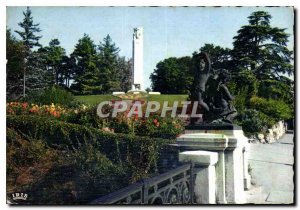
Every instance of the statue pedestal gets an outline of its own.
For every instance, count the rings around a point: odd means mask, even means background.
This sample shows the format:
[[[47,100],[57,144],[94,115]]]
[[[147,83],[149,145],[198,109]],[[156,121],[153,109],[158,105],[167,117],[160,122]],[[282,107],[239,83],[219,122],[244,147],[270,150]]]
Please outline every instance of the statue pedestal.
[[[198,125],[191,125],[186,127],[185,133],[177,138],[177,145],[180,151],[189,151],[202,150],[218,152],[218,161],[216,165],[216,176],[217,180],[216,189],[216,203],[245,203],[245,197],[244,188],[246,189],[250,186],[244,186],[251,181],[248,172],[248,163],[247,159],[248,143],[248,139],[243,134],[241,127],[229,124],[200,124]]]

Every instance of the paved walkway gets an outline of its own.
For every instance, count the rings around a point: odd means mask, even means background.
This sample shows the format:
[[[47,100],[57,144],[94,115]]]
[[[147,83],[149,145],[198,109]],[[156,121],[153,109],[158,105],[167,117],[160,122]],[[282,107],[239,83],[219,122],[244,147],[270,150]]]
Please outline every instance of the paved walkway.
[[[252,177],[251,181],[252,185],[251,189],[247,193],[247,199],[248,203],[261,204],[288,204],[293,203],[294,191],[294,187],[293,178],[294,174],[293,169],[294,159],[293,155],[294,143],[294,133],[287,133],[280,139],[276,143],[268,144],[263,144],[259,143],[255,144],[250,144],[249,160],[249,164],[251,169],[250,173]]]

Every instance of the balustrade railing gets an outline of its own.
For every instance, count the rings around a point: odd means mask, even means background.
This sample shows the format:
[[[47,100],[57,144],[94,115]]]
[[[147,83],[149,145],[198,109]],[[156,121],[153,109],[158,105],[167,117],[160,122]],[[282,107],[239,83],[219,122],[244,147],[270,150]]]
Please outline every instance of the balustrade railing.
[[[196,171],[193,163],[180,166],[170,171],[154,177],[140,181],[122,189],[114,192],[107,195],[94,200],[90,204],[154,204],[186,204],[194,202],[194,187],[195,175]]]

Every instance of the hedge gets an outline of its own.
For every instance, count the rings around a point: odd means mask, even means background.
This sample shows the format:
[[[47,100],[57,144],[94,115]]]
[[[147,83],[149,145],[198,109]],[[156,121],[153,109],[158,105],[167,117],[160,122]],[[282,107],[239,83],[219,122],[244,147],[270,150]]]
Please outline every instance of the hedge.
[[[68,123],[45,117],[30,115],[19,115],[17,116],[7,115],[7,127],[13,129],[24,136],[28,136],[34,139],[39,139],[43,140],[51,147],[58,149],[69,149],[76,150],[84,145],[92,145],[97,148],[97,149],[114,163],[126,165],[133,174],[132,177],[132,182],[145,177],[156,164],[156,161],[158,157],[159,151],[164,145],[175,142],[174,140],[170,140],[155,138],[137,136],[125,134],[118,134],[102,131],[98,129],[75,124]]]
[[[105,195],[128,185],[129,178],[127,176],[126,172],[121,165],[114,164],[104,155],[91,145],[82,146],[75,151],[69,150],[59,150],[49,147],[43,140],[22,138],[17,132],[7,127],[7,192],[10,200],[10,195],[15,192],[26,192],[30,196],[22,204],[86,204],[97,197]]]

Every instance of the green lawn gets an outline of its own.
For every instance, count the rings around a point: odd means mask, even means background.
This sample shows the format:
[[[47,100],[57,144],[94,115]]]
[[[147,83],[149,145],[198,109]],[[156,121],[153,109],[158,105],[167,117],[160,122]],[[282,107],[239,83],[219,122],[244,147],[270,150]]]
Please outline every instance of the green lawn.
[[[162,106],[164,101],[168,101],[168,106],[172,106],[174,101],[178,101],[179,102],[178,106],[181,107],[182,105],[181,106],[181,101],[186,101],[188,97],[188,95],[168,95],[163,94],[161,95],[149,95],[148,100],[149,101],[156,101],[160,102],[162,108]]]
[[[149,101],[156,101],[160,102],[161,105],[161,107],[164,101],[168,101],[170,106],[172,105],[174,101],[179,101],[179,106],[182,106],[180,102],[182,101],[186,101],[188,96],[189,95],[167,95],[161,94],[163,95],[149,95],[147,99]],[[110,95],[87,95],[85,96],[75,96],[75,97],[77,100],[89,105],[94,105],[98,104],[103,101],[111,100],[115,99],[119,99],[120,98]]]
[[[115,99],[115,100],[120,98],[110,95],[84,95],[82,96],[75,96],[75,98],[79,101],[84,103],[88,105],[96,105],[103,101],[107,101]]]

